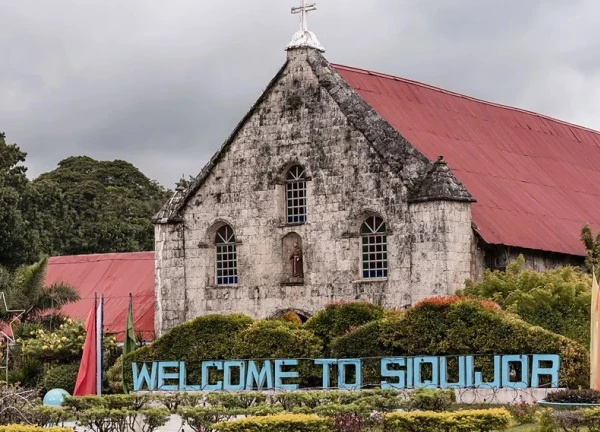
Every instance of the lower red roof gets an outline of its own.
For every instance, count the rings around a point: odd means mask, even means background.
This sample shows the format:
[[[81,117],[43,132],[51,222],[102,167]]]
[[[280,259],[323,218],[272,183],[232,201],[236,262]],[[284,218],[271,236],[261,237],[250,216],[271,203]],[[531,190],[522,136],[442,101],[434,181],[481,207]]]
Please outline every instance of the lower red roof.
[[[441,154],[455,174],[477,201],[473,206],[473,219],[478,233],[488,243],[583,256],[586,252],[578,237],[585,222],[596,228],[600,227],[600,133],[541,115],[514,108],[494,104],[400,78],[337,65],[336,69],[355,91],[417,149],[433,162]]]
[[[74,286],[80,294],[81,301],[63,306],[62,312],[73,319],[85,321],[92,307],[95,294],[104,294],[104,317],[105,331],[116,335],[118,341],[122,341],[124,336],[129,298],[130,292],[133,297],[134,332],[143,332],[145,340],[151,340],[154,329],[154,307],[155,303],[154,284],[154,252],[141,252],[137,253],[123,253],[54,257],[49,259],[45,283],[63,282]]]

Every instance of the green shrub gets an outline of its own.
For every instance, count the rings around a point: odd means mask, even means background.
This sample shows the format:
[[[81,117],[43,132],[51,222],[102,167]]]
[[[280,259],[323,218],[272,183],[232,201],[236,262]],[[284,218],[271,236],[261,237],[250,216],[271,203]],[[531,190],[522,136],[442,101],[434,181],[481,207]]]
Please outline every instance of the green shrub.
[[[157,361],[165,361],[172,360],[189,362],[188,375],[191,380],[199,381],[199,361],[209,359],[214,360],[235,358],[235,342],[239,333],[252,325],[253,321],[251,317],[241,314],[234,314],[230,315],[208,315],[199,317],[174,328],[151,344],[138,349],[126,356],[124,360],[125,364],[125,380],[132,389],[132,371],[130,366],[132,362]]]
[[[27,410],[27,415],[30,421],[40,426],[47,426],[51,425],[62,426],[67,421],[72,418],[73,413],[69,410],[64,409],[60,407],[55,407],[39,405]]]
[[[424,411],[406,412],[387,414],[384,421],[386,432],[408,432],[467,431],[472,432],[480,431],[484,432],[505,430],[510,425],[510,414],[504,409],[498,409],[478,410],[468,410],[452,412],[436,412]]]
[[[123,371],[122,367],[123,365],[123,357],[121,356],[116,359],[114,364],[107,370],[106,375],[106,379],[109,391],[114,394],[118,394],[123,393],[123,387],[122,383]]]
[[[546,395],[545,401],[549,402],[564,403],[584,403],[595,404],[600,403],[600,391],[596,390],[582,388],[584,389],[563,389],[551,392]]]
[[[321,432],[329,432],[333,430],[333,419],[320,417],[315,415],[295,414],[280,414],[280,415],[261,417],[250,417],[239,420],[218,423],[213,426],[214,430],[218,432]]]
[[[333,356],[340,358],[348,358],[359,357],[365,353],[365,345],[372,357],[434,355],[463,355],[467,353],[486,355],[509,354],[559,354],[561,358],[560,385],[571,387],[587,386],[589,382],[589,355],[583,346],[564,337],[527,323],[515,316],[500,310],[493,303],[455,297],[429,299],[421,302],[398,317],[383,319],[377,322],[367,324],[348,334],[336,339],[332,345]],[[365,361],[364,378],[363,384],[376,384],[380,381],[378,368]],[[475,365],[481,367],[491,363],[491,358],[478,358]]]
[[[233,358],[248,359],[288,358],[295,359],[313,359],[322,357],[322,343],[314,334],[298,325],[288,322],[277,320],[258,320],[239,334]],[[300,378],[287,380],[287,383],[296,383],[303,387],[313,387],[321,384],[321,367],[316,365],[310,360],[300,360],[297,368]]]
[[[12,424],[0,426],[0,432],[73,432],[72,428],[58,427],[46,427],[29,425],[19,424]]]
[[[504,309],[519,315],[523,320],[574,340],[587,347],[590,340],[590,295],[591,276],[574,267],[560,267],[542,272],[538,272],[524,268],[525,261],[522,254],[503,271],[486,270],[482,282],[467,281],[463,294],[495,301]]]
[[[304,327],[311,331],[323,341],[324,347],[324,354],[328,355],[331,342],[337,337],[343,335],[356,328],[369,322],[378,320],[384,317],[384,312],[381,307],[365,302],[356,302],[346,303],[340,302],[327,305],[325,309],[319,311],[305,323]]]
[[[183,422],[189,426],[194,432],[211,432],[215,423],[223,422],[228,420],[243,412],[242,410],[235,410],[227,409],[218,405],[217,407],[208,407],[182,408],[177,411]]]
[[[222,393],[217,392],[213,393],[209,393],[206,398],[207,402],[212,406],[222,406],[228,409],[243,409],[262,404],[266,402],[267,398],[267,394],[262,392],[252,392],[230,393]]]
[[[65,390],[72,395],[74,390],[75,385],[79,369],[79,364],[69,364],[65,365],[59,365],[49,368],[44,375],[43,382],[43,386],[48,391],[56,388]]]
[[[408,404],[408,408],[412,410],[443,411],[447,410],[455,401],[455,394],[453,390],[445,390],[429,389],[421,388],[423,389],[418,389],[410,393]]]

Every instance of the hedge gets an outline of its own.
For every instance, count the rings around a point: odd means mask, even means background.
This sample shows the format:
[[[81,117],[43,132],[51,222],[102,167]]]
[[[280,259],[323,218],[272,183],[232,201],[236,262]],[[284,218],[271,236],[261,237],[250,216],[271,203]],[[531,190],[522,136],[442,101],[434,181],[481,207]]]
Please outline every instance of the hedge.
[[[69,394],[73,394],[79,368],[80,364],[69,364],[67,365],[58,365],[47,370],[44,375],[43,382],[44,388],[48,391],[56,388],[66,390]]]
[[[282,414],[278,415],[263,417],[249,417],[239,420],[229,421],[218,423],[213,425],[213,429],[218,432],[321,432],[329,432],[333,430],[334,419],[319,417],[315,415],[295,414]]]
[[[0,432],[73,432],[73,428],[59,427],[45,427],[29,425],[19,424],[13,424],[9,425],[4,425],[0,426]]]
[[[511,419],[509,412],[503,408],[479,410],[469,410],[450,412],[430,412],[426,411],[394,413],[386,415],[384,420],[386,432],[435,432],[439,431],[472,432],[481,431],[481,432],[505,430],[509,426]]]
[[[252,325],[253,321],[251,317],[241,314],[233,314],[231,315],[208,315],[199,317],[174,328],[151,344],[138,349],[127,355],[123,360],[125,364],[125,378],[130,388],[132,388],[132,372],[129,366],[132,362],[157,361],[164,361],[173,360],[197,363],[202,360],[210,359],[214,360],[235,358],[235,342],[238,334]],[[194,375],[197,371],[191,366],[188,372],[189,376]]]
[[[561,358],[561,386],[573,387],[586,386],[589,382],[589,354],[583,346],[571,340],[538,327],[533,326],[511,314],[501,311],[494,303],[464,298],[451,297],[447,298],[434,298],[423,301],[402,314],[366,324],[351,332],[335,339],[332,344],[332,354],[338,358],[431,355],[438,356],[476,354],[486,355],[507,354],[559,354]],[[365,384],[378,382],[379,374],[378,363],[366,361],[364,370]],[[480,367],[491,359],[480,358],[476,362]]]
[[[327,355],[329,351],[329,346],[332,340],[341,335],[369,322],[381,319],[384,315],[384,311],[381,307],[365,302],[353,302],[349,303],[340,302],[327,305],[325,309],[319,311],[305,323],[304,327],[312,332],[323,341],[324,347],[324,353]]]

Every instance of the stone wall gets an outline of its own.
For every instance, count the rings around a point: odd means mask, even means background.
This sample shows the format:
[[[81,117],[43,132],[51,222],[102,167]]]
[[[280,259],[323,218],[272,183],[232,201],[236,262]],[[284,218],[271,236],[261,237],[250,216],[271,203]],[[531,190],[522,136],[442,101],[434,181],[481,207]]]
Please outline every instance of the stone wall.
[[[179,323],[203,314],[242,312],[257,318],[272,316],[288,308],[309,315],[333,301],[365,300],[388,307],[401,307],[412,303],[416,294],[420,298],[434,294],[445,284],[460,279],[470,264],[463,261],[463,249],[471,246],[463,227],[470,224],[469,203],[425,203],[411,215],[407,201],[407,190],[396,165],[410,177],[424,168],[424,158],[411,156],[412,149],[401,160],[389,165],[379,149],[373,147],[362,132],[351,122],[329,92],[346,90],[324,88],[308,61],[310,49],[289,50],[287,64],[274,83],[211,164],[194,195],[187,199],[181,212],[181,223],[157,223],[156,228],[156,278],[157,310],[156,327],[159,334]],[[380,215],[387,223],[389,275],[387,279],[361,280],[361,223],[370,215]],[[236,231],[239,283],[234,286],[215,286],[215,232],[226,222]],[[286,170],[295,164],[301,164],[307,171],[307,222],[302,225],[286,225],[284,199]],[[411,277],[411,265],[424,275],[428,264],[415,261],[415,255],[439,243],[444,244],[444,256],[454,260],[440,272],[417,278]],[[289,239],[299,235],[303,247],[304,281],[290,281]],[[411,241],[421,237],[412,230],[411,216],[421,218],[416,230],[427,237],[428,245],[420,242],[415,253]],[[315,66],[332,86],[327,69],[322,62]],[[343,101],[347,112],[353,105],[351,95]],[[457,245],[464,240],[466,246]]]
[[[412,300],[414,302],[432,295],[450,295],[463,286],[465,281],[470,277],[472,232],[471,225],[471,210],[470,203],[443,201],[414,203],[410,205],[410,216],[414,237],[411,258],[412,267],[411,272]]]

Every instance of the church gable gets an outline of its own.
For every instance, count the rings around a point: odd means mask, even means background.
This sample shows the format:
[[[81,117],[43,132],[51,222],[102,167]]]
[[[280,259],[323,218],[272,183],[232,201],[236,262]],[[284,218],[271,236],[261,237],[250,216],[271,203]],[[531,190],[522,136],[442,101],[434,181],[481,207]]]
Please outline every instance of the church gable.
[[[157,259],[156,268],[159,328],[169,328],[178,322],[206,313],[242,311],[258,317],[265,317],[287,308],[308,311],[317,310],[333,300],[363,300],[392,306],[411,304],[411,280],[417,287],[419,271],[412,271],[411,226],[407,189],[432,165],[379,116],[341,78],[317,50],[307,48],[289,50],[287,62],[230,137],[186,191],[179,191],[155,218]],[[430,215],[425,208],[422,225],[427,226]]]

